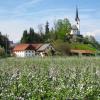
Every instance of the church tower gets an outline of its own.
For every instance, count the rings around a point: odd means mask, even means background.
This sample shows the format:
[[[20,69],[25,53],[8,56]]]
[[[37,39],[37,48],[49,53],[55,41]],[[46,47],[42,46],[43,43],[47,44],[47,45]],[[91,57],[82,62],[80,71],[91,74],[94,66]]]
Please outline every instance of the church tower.
[[[80,35],[80,19],[78,13],[78,7],[76,5],[76,15],[75,19],[77,28],[78,28],[78,32],[77,35]]]
[[[80,19],[78,13],[78,7],[76,7],[76,15],[75,20],[76,24],[71,26],[71,33],[69,34],[74,35],[80,35]]]

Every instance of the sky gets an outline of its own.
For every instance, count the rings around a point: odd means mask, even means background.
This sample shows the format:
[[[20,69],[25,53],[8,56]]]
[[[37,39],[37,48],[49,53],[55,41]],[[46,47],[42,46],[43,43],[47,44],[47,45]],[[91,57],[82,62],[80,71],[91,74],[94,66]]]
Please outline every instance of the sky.
[[[52,27],[53,22],[58,19],[62,19],[67,18],[69,19],[72,25],[75,24],[75,19],[76,5],[78,6],[79,12],[81,32],[81,34],[86,35],[93,35],[100,43],[100,0],[0,0],[0,30],[4,35],[7,34],[10,40],[16,42],[20,41],[21,38],[25,29],[29,30],[30,27],[33,27],[36,32],[38,31],[38,25],[40,25],[40,24],[44,26],[47,20],[48,21]]]

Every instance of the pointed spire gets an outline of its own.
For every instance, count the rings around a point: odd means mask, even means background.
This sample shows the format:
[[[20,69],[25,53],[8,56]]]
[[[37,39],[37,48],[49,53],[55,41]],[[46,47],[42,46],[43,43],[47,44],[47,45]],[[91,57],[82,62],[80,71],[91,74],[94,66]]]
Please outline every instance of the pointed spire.
[[[76,14],[75,21],[80,21],[78,14],[78,7],[76,5]]]

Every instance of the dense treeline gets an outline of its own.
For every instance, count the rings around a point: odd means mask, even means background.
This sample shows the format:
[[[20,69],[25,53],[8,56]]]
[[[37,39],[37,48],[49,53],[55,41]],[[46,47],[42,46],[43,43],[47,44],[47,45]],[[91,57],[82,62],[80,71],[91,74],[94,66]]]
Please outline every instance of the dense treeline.
[[[23,37],[21,39],[21,43],[38,43],[43,42],[42,38],[39,34],[35,33],[33,28],[30,28],[29,33],[28,33],[26,29],[23,33]]]
[[[23,35],[20,42],[23,43],[37,43],[41,42],[45,43],[54,41],[58,39],[64,40],[67,33],[68,34],[69,34],[71,30],[71,25],[68,19],[60,20],[62,19],[59,20],[55,22],[54,23],[53,27],[51,29],[49,26],[49,22],[47,21],[45,25],[45,28],[42,27],[42,25],[39,25],[38,29],[39,31],[39,33],[35,33],[33,28],[30,28],[29,32],[28,33],[26,29],[23,33]],[[44,29],[46,30],[43,30]]]
[[[69,20],[67,19],[60,19],[56,21],[55,20],[53,27],[50,28],[48,20],[46,23],[44,28],[42,25],[38,25],[38,33],[35,33],[33,28],[30,28],[29,32],[28,33],[26,29],[23,33],[23,35],[20,42],[23,43],[50,43],[54,46],[56,50],[65,55],[65,53],[68,54],[71,48],[72,49],[76,49],[87,50],[91,50],[95,51],[100,50],[100,45],[95,39],[93,36],[85,36],[85,37],[82,35],[70,35],[71,29],[71,25]]]
[[[6,35],[2,35],[1,31],[0,34],[0,56],[4,56],[5,54],[9,54],[10,52],[10,46],[8,37]]]

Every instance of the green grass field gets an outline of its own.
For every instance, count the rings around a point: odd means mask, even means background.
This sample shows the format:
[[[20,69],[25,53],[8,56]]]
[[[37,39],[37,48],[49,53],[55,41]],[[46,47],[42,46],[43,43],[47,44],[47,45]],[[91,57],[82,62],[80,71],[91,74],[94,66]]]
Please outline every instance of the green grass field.
[[[0,100],[100,100],[100,58],[98,57],[56,57],[54,58],[50,57],[48,58],[14,58],[0,59]]]

